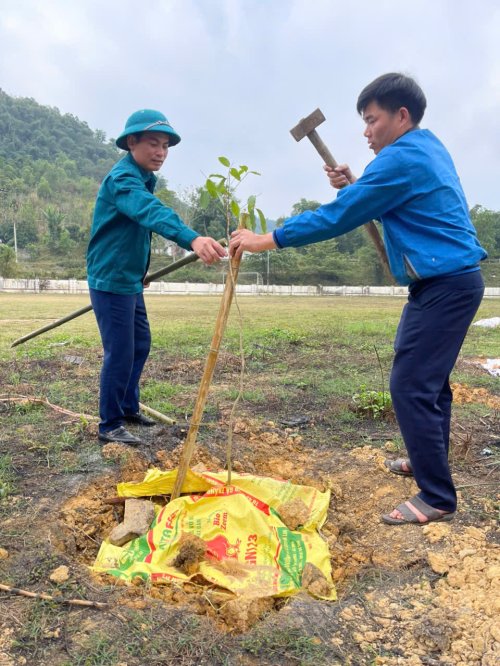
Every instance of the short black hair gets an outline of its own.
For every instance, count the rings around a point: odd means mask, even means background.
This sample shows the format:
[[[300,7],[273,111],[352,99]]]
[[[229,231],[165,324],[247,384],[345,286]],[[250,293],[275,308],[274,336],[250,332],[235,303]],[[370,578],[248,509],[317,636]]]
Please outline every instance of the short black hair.
[[[411,78],[400,73],[388,73],[377,78],[365,87],[361,92],[357,101],[357,111],[361,115],[366,108],[371,102],[375,102],[382,108],[391,112],[395,112],[402,107],[406,107],[410,114],[413,124],[418,125],[424,114],[427,103],[424,93],[418,84]]]

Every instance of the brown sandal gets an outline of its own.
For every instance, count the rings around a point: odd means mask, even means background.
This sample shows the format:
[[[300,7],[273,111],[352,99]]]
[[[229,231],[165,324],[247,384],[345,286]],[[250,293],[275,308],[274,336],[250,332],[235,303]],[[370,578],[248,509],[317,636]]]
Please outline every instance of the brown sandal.
[[[431,522],[445,522],[453,520],[455,512],[443,512],[427,504],[417,495],[409,500],[400,504],[396,508],[402,515],[403,519],[394,518],[389,514],[382,515],[382,521],[387,524],[392,525],[414,524],[421,526],[429,524]],[[419,512],[428,519],[421,522],[412,508]]]

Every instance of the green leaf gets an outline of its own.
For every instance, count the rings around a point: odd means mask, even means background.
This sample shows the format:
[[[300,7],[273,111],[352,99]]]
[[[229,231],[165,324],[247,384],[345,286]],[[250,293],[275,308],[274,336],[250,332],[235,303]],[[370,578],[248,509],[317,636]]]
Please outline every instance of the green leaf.
[[[230,162],[227,157],[221,156],[218,159],[220,163],[224,165],[226,167],[230,167]]]
[[[251,195],[248,199],[247,203],[247,207],[250,214],[252,214],[254,210],[256,201],[256,197],[255,195]]]
[[[234,178],[239,181],[241,180],[240,171],[239,171],[235,168],[231,168],[230,171],[230,173],[233,177]]]
[[[226,178],[226,177],[220,174],[214,173],[215,174],[210,174],[209,178],[219,178],[223,180],[227,179]]]
[[[225,185],[225,178],[224,180],[219,182],[216,187],[218,192],[221,194],[225,195],[229,194],[229,193]]]
[[[248,166],[244,165],[240,165],[240,172],[243,173],[247,171],[248,171]]]
[[[249,214],[251,229],[254,233],[256,230],[256,221],[254,209],[252,207],[251,211],[249,208]]]
[[[263,213],[260,209],[256,209],[258,214],[261,226],[261,228],[263,233],[267,233],[267,222],[265,217]]]
[[[233,200],[230,205],[231,210],[234,216],[238,219],[240,214],[240,208],[237,202]]]
[[[260,175],[258,176],[262,175],[258,172],[254,171],[250,171],[248,172],[255,175]]]
[[[206,189],[211,197],[215,199],[218,195],[218,192],[217,187],[215,183],[209,179],[207,179],[206,184]]]
[[[205,210],[208,206],[210,201],[210,196],[207,190],[202,190],[200,197],[199,204],[201,208],[201,209]]]

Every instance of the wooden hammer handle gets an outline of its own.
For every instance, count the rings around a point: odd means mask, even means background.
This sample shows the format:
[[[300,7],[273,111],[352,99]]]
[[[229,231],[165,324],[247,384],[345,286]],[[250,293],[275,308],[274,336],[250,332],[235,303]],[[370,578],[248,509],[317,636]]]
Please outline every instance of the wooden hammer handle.
[[[312,130],[307,136],[318,152],[323,159],[326,165],[335,168],[339,165],[338,164],[331,153],[328,148],[323,141],[316,130]]]
[[[390,268],[385,248],[378,229],[374,222],[370,221],[365,226],[375,246],[376,250],[386,274],[393,283],[393,277]],[[316,130],[313,130],[307,134],[308,137],[324,161],[326,165],[335,168],[339,165],[321,138]]]

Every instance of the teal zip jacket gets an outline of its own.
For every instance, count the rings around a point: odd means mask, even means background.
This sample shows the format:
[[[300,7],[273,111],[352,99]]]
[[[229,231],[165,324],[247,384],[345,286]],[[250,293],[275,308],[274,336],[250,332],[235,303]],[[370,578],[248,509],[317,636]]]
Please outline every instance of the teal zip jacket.
[[[192,241],[200,235],[187,227],[173,210],[165,206],[153,193],[157,179],[152,172],[143,169],[135,161],[130,152],[111,169],[102,183],[97,196],[87,255],[87,280],[90,288],[120,294],[133,294],[142,292],[144,279],[149,265],[152,231],[173,241],[186,250],[190,250]]]
[[[375,218],[382,222],[386,249],[392,273],[400,284],[406,285],[418,280],[453,273],[477,269],[480,261],[486,258],[487,254],[478,241],[474,227],[470,219],[467,203],[451,157],[441,142],[428,130],[415,129],[401,136],[393,143],[383,148],[356,182],[341,190],[333,202],[286,220],[283,226],[272,233],[278,247],[297,247],[339,236]]]

